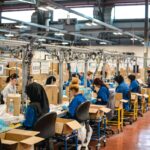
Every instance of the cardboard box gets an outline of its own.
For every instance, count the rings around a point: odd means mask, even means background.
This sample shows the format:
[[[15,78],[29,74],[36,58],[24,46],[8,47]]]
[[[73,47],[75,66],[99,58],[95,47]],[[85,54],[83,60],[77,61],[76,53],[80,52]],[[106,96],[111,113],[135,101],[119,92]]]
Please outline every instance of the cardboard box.
[[[107,113],[111,111],[111,109],[107,108],[105,107],[107,106],[101,105],[90,105],[89,113],[90,115],[90,119],[98,119],[103,116],[104,116],[104,113]]]
[[[7,106],[6,107],[7,112],[8,112],[10,104],[10,100],[14,101],[13,102],[14,111],[13,114],[15,116],[19,116],[20,115],[21,103],[21,95],[19,94],[8,94],[7,100],[6,103]]]
[[[5,133],[0,134],[1,142],[3,146],[4,149],[15,150],[33,150],[34,148],[34,144],[38,143],[44,140],[45,139],[35,136],[39,134],[39,132],[31,131],[22,130],[18,129],[14,129]]]
[[[74,131],[80,129],[81,127],[80,123],[79,123],[75,120],[61,118],[57,118],[56,121],[55,130],[56,134],[66,134],[64,135],[69,134],[70,134]]]
[[[115,96],[115,107],[120,108],[122,108],[122,102],[120,102],[121,99],[122,101],[123,97],[122,93],[116,93]]]
[[[6,85],[7,85],[6,80],[8,76],[0,76],[0,91],[2,91]]]
[[[147,89],[146,88],[142,88],[141,90],[141,94],[147,94]]]
[[[47,85],[45,86],[44,87],[45,91],[47,95],[49,102],[49,104],[56,104],[54,105],[58,104],[58,89],[57,85]]]

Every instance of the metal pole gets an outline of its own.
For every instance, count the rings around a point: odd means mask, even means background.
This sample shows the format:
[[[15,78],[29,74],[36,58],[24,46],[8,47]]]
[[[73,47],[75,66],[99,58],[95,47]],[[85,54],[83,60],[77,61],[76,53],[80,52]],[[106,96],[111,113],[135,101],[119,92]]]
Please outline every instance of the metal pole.
[[[26,55],[26,50],[24,50],[23,53],[22,68],[22,100],[26,100],[27,98],[27,96],[25,92],[25,88],[27,84],[28,70],[28,64],[26,63],[26,59],[24,59]]]
[[[60,56],[59,60],[60,58],[59,63],[59,96],[58,103],[61,104],[62,103],[63,93],[63,55],[61,52]]]
[[[117,63],[116,70],[116,74],[118,77],[119,73],[119,59],[117,59]]]
[[[129,73],[129,60],[127,58],[127,69],[126,67],[127,77]]]
[[[89,61],[85,60],[85,64],[84,73],[84,87],[87,88],[87,72],[88,66],[88,62]]]
[[[105,55],[103,61],[102,74],[102,79],[104,82],[105,78],[105,70],[106,60]]]
[[[148,51],[149,36],[148,31],[149,33],[149,17],[148,13],[149,9],[149,0],[145,0],[145,21],[144,36],[145,47],[144,52],[144,71],[145,69],[144,74],[144,78],[146,81],[147,76],[146,78],[147,72],[147,65]]]

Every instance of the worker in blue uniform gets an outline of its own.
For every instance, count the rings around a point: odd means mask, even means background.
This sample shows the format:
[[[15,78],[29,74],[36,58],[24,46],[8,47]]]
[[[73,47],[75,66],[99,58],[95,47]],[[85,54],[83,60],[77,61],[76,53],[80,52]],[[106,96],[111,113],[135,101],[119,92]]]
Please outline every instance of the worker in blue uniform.
[[[37,120],[45,114],[49,112],[50,111],[48,99],[44,89],[40,84],[34,82],[30,84],[26,87],[26,93],[30,100],[30,103],[27,108],[25,114],[25,119],[23,123],[23,126],[27,129],[32,129]]]
[[[78,78],[73,78],[71,83],[69,87],[70,91],[70,94],[73,98],[70,104],[69,105],[69,117],[73,119],[75,119],[76,115],[76,110],[80,104],[86,101],[86,98],[80,93],[79,92],[79,82]]]
[[[110,93],[108,88],[103,82],[100,78],[97,78],[93,81],[94,89],[97,93],[97,99],[96,104],[101,105],[107,105],[107,104],[109,100]]]
[[[125,82],[123,76],[119,75],[120,76],[116,76],[114,80],[117,82],[118,86],[116,88],[116,93],[122,93],[123,95],[123,99],[128,100],[129,101],[130,97],[130,92],[129,87]],[[123,106],[126,111],[129,111],[129,102],[126,102],[128,103],[123,103]]]
[[[131,75],[133,74],[129,75],[128,77],[130,81],[130,83],[129,88],[131,92],[135,93],[139,93],[139,88],[140,88],[139,84],[136,79],[135,75]]]
[[[87,74],[87,87],[91,87],[91,86],[93,82],[92,77],[93,73],[90,71],[88,71]],[[81,84],[79,85],[84,85],[84,76],[81,77],[83,78],[79,80],[81,80]]]

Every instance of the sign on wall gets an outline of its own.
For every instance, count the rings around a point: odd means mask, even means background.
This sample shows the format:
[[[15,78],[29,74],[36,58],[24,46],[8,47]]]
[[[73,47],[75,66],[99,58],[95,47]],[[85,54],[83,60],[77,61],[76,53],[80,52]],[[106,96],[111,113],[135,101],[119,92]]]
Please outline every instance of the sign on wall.
[[[4,65],[0,65],[0,75],[3,75],[4,73]]]
[[[50,63],[48,62],[41,62],[41,74],[48,74],[49,72]]]
[[[32,65],[32,74],[40,74],[40,62],[33,62]]]

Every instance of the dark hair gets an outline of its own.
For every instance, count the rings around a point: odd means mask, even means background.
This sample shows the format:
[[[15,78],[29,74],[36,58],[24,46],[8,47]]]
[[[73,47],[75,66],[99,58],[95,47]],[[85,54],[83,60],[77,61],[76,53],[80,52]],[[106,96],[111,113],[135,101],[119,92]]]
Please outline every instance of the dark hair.
[[[93,85],[99,86],[103,86],[107,87],[104,83],[100,78],[95,78],[93,82]]]
[[[56,83],[56,77],[52,76],[48,77],[48,78],[46,82],[46,85],[50,85],[54,83],[55,81]]]
[[[132,74],[127,77],[132,81],[136,79],[136,76]]]
[[[119,84],[121,84],[124,80],[123,76],[121,75],[119,75],[115,77],[114,80]]]
[[[11,80],[19,78],[19,76],[15,73],[13,74],[12,74],[6,79],[6,83],[9,83],[10,81]]]

